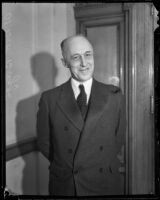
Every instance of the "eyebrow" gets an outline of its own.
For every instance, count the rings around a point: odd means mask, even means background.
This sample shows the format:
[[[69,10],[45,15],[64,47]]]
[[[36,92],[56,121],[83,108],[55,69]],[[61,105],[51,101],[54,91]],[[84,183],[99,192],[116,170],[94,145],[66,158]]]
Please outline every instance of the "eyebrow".
[[[80,55],[82,55],[80,53],[76,53],[71,56]],[[92,51],[87,51],[83,54],[88,53],[92,53]]]
[[[85,53],[92,53],[91,49],[90,51],[86,51]]]

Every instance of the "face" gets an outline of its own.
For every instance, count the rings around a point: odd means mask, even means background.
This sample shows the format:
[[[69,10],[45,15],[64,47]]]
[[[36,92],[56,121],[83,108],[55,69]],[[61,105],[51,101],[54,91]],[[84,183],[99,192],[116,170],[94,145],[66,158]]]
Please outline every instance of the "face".
[[[93,76],[94,68],[94,64],[93,49],[90,43],[85,38],[81,37],[75,37],[73,38],[72,38],[67,41],[66,42],[63,54],[64,59],[63,60],[63,64],[70,69],[71,74],[73,78],[80,82],[83,82],[88,80]]]

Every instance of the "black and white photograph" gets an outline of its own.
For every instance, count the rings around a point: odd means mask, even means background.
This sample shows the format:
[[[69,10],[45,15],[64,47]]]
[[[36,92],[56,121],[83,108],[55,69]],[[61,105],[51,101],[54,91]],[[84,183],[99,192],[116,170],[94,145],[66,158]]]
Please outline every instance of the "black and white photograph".
[[[61,199],[95,198],[100,199],[158,199],[160,192],[160,58],[160,1],[106,1],[100,2],[38,2],[34,1],[28,2],[2,2],[1,49],[1,164],[1,195],[6,200],[14,197],[20,200],[24,197],[30,199],[38,198]]]

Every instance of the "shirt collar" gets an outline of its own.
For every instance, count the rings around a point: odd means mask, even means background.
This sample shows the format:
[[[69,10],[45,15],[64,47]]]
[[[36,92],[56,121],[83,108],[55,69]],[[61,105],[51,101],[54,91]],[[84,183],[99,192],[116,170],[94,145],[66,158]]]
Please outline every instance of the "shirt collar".
[[[85,91],[87,95],[87,103],[90,97],[91,90],[93,79],[94,78],[91,78],[88,80],[84,82],[80,82],[72,78],[71,79],[71,85],[76,99],[77,97],[78,96],[80,91],[79,86],[81,84],[83,84],[85,89]]]

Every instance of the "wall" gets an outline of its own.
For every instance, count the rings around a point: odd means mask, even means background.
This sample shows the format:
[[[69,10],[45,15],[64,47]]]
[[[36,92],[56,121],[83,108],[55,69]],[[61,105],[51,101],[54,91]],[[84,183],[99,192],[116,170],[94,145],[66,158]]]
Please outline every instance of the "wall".
[[[2,27],[5,31],[6,35],[6,143],[7,147],[14,144],[24,141],[36,136],[36,127],[35,129],[37,106],[41,92],[48,89],[56,86],[66,81],[70,76],[69,71],[62,66],[61,59],[60,42],[66,37],[75,33],[75,24],[73,8],[74,4],[72,3],[2,3]],[[9,189],[15,193],[22,194],[30,193],[35,194],[47,193],[47,184],[48,162],[41,154],[34,152],[14,159],[7,162],[6,167],[6,183]],[[24,182],[26,184],[20,184]]]

